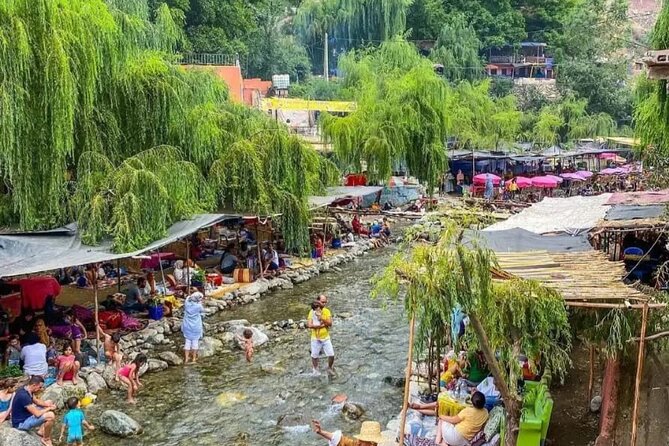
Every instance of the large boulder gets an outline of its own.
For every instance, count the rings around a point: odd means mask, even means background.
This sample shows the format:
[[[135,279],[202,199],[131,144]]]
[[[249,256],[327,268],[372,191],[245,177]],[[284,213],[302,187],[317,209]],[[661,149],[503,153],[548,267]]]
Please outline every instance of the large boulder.
[[[161,352],[158,356],[161,360],[172,366],[181,365],[183,364],[183,359],[179,356],[173,352],[169,351],[164,351],[166,352]]]
[[[39,437],[30,433],[11,428],[11,427],[8,421],[0,425],[0,446],[41,446],[42,444]]]
[[[263,345],[270,341],[269,340],[268,336],[257,328],[250,326],[248,327],[237,327],[235,334],[237,342],[240,348],[244,348],[243,333],[245,329],[250,329],[254,333],[252,338],[254,347],[258,347]]]
[[[62,387],[56,383],[55,383],[45,389],[40,398],[45,401],[51,401],[56,405],[58,409],[63,409],[67,400],[72,397],[76,397],[78,399],[82,399],[88,391],[86,384],[82,378],[76,385],[66,381]]]
[[[205,337],[200,340],[199,344],[199,348],[198,355],[201,357],[209,357],[214,355],[218,349],[222,348],[223,344],[220,340],[210,337]]]
[[[102,376],[106,383],[109,388],[114,390],[123,389],[123,386],[120,381],[116,379],[116,374],[113,365],[107,365],[102,372]]]
[[[248,320],[241,319],[239,320],[232,320],[221,322],[220,325],[227,331],[235,331],[238,327],[242,326],[246,326],[250,325]]]
[[[101,415],[98,421],[98,424],[101,429],[108,434],[120,437],[128,437],[140,434],[142,432],[142,428],[138,423],[123,412],[112,410],[106,410]]]
[[[243,294],[253,295],[262,294],[268,291],[269,287],[269,281],[265,279],[258,279],[258,280],[240,289]]]
[[[168,363],[165,361],[158,359],[150,358],[147,362],[148,368],[148,372],[155,372],[164,370],[168,368]]]
[[[88,391],[95,394],[99,391],[108,388],[107,384],[103,377],[99,373],[92,371],[86,376],[86,380],[88,387]]]

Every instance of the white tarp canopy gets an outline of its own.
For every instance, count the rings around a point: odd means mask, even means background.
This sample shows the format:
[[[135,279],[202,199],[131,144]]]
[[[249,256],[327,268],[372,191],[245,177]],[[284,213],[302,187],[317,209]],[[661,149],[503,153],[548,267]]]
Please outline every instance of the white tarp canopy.
[[[590,229],[596,226],[599,221],[605,218],[606,214],[610,207],[607,203],[612,194],[602,194],[595,196],[577,196],[565,198],[556,198],[546,197],[542,201],[531,206],[505,220],[485,228],[484,231],[495,231],[519,228],[538,234],[565,232],[573,235]]]
[[[327,189],[327,196],[312,196],[308,198],[310,208],[312,209],[326,206],[338,200],[346,198],[353,198],[362,197],[376,193],[377,193],[383,189],[383,187],[369,186],[343,186],[339,187],[331,187]]]
[[[154,250],[180,239],[184,238],[202,228],[206,228],[226,219],[239,218],[239,216],[226,214],[199,214],[190,219],[177,222],[168,229],[167,236],[150,244],[142,249],[125,253],[113,253],[111,241],[106,241],[97,246],[90,246],[83,244],[78,233],[76,223],[57,230],[34,233],[17,233],[0,235],[0,277],[6,277],[37,273],[56,269],[101,262],[105,262],[137,255]]]

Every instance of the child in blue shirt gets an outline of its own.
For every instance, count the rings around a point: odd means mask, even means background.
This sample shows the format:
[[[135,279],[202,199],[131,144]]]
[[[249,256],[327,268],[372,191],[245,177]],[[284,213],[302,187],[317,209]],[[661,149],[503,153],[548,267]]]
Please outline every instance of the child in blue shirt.
[[[83,429],[84,425],[88,430],[94,430],[94,426],[87,422],[83,411],[79,407],[79,401],[76,397],[72,397],[67,400],[67,406],[69,410],[64,417],[59,442],[62,442],[66,427],[68,432],[67,440],[67,444],[77,444],[75,445],[83,446]]]

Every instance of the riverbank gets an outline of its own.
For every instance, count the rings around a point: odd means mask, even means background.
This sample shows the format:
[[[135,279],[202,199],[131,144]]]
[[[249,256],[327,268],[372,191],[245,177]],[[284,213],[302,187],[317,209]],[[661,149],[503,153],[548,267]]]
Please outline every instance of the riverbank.
[[[333,273],[340,276],[340,268],[376,247],[370,240],[360,240],[357,244],[346,251],[327,258],[308,267],[287,271],[276,278],[260,280],[254,283],[245,285],[225,295],[219,299],[206,299],[207,317],[205,324],[205,338],[202,343],[202,357],[206,358],[221,352],[230,353],[222,356],[237,357],[232,353],[236,347],[235,334],[243,326],[250,325],[246,320],[221,321],[219,315],[224,316],[233,313],[238,309],[276,292],[293,293],[292,288],[297,284],[302,284],[325,273]],[[121,345],[123,351],[129,358],[140,352],[148,355],[150,359],[144,372],[160,377],[159,372],[182,364],[181,353],[181,337],[173,335],[180,331],[181,320],[177,317],[150,322],[144,330],[126,335],[122,338]],[[94,394],[106,390],[116,393],[119,389],[111,368],[100,366],[83,368],[80,373],[80,384],[76,386],[67,383],[62,387],[54,384],[45,390],[44,396],[54,400],[60,405],[65,398],[71,396],[82,397],[89,392]],[[287,318],[274,321],[266,319],[254,327],[259,339],[259,345],[269,342],[282,343],[285,333],[305,325],[305,321],[301,321],[296,318]],[[16,438],[13,434],[9,436],[0,434],[2,438]],[[272,342],[266,335],[270,335]]]

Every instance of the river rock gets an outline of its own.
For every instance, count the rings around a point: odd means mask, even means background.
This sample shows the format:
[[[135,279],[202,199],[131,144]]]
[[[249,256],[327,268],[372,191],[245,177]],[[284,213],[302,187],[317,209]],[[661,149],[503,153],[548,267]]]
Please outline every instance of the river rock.
[[[120,380],[116,380],[116,374],[113,365],[107,365],[103,371],[102,376],[106,383],[109,388],[115,390],[122,389],[123,387]]]
[[[277,426],[284,428],[300,426],[310,426],[310,420],[305,415],[297,414],[287,414],[279,417],[277,421]]]
[[[156,372],[164,370],[168,368],[168,363],[165,361],[158,359],[150,358],[147,362],[148,368],[147,372]]]
[[[252,330],[253,334],[252,338],[254,347],[258,347],[266,344],[269,340],[268,336],[264,333],[255,327],[238,327],[236,333],[237,337],[236,339],[239,347],[243,349],[244,347],[243,334],[244,330],[248,328],[248,329]],[[241,337],[243,339],[238,339]]]
[[[336,394],[338,395],[334,395],[331,400],[333,404],[340,404],[346,402],[348,398],[346,394]]]
[[[107,384],[103,377],[96,371],[91,371],[86,378],[87,385],[88,387],[88,391],[95,394],[101,390],[108,388]]]
[[[352,313],[348,312],[340,312],[342,313],[337,314],[337,316],[343,319],[347,319],[352,317],[353,315]]]
[[[124,413],[119,411],[111,410],[107,410],[103,412],[98,421],[100,428],[105,432],[112,435],[120,437],[128,437],[142,433],[142,427],[133,419]]]
[[[403,377],[395,377],[388,376],[384,377],[383,382],[392,386],[400,388],[403,388],[405,384],[405,378]]]
[[[241,319],[242,320],[232,320],[226,321],[219,323],[227,330],[225,331],[230,331],[235,332],[240,325],[241,327],[250,325],[249,321]]]
[[[218,336],[218,339],[229,346],[235,343],[236,337],[235,333],[229,332],[224,332]]]
[[[349,420],[357,420],[361,418],[365,411],[361,405],[357,403],[348,402],[344,404],[342,410],[342,414]]]
[[[0,425],[0,446],[41,446],[42,444],[39,437],[30,433],[11,428],[10,423],[7,422]]]
[[[199,344],[199,348],[198,355],[201,357],[209,357],[214,355],[218,349],[219,349],[224,345],[220,340],[210,337],[205,337],[200,340]]]
[[[50,400],[56,405],[58,409],[63,409],[68,398],[75,397],[78,399],[82,399],[87,392],[87,388],[86,383],[82,380],[80,380],[76,385],[66,382],[61,386],[55,383],[45,389],[40,398],[45,401]]]
[[[600,410],[602,403],[602,397],[598,395],[594,397],[593,397],[590,403],[590,411],[594,413],[598,412]]]
[[[181,365],[183,364],[183,359],[179,356],[173,352],[169,351],[164,351],[166,352],[161,352],[158,356],[161,360],[172,366]]]
[[[265,279],[259,279],[254,282],[242,288],[242,293],[250,295],[262,294],[267,292],[269,288],[269,281]]]

